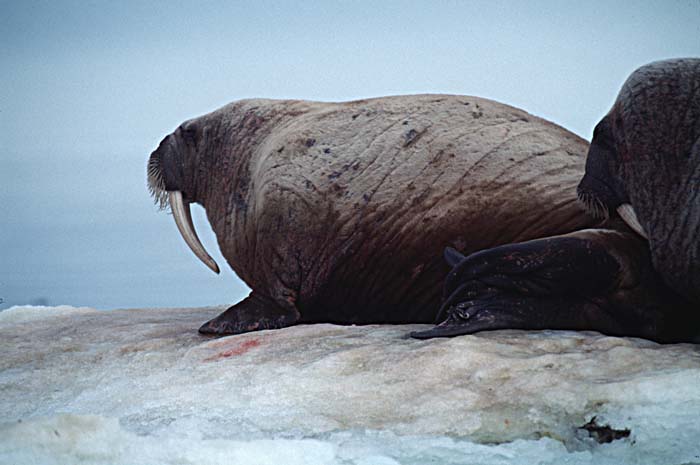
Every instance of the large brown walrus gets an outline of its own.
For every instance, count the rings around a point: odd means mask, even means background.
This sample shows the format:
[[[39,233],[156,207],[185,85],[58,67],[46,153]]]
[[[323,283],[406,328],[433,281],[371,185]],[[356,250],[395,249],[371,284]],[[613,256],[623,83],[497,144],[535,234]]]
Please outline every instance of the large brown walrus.
[[[249,296],[200,328],[202,333],[227,334],[288,326],[300,322],[373,323],[433,322],[440,306],[442,285],[449,268],[442,262],[442,251],[447,244],[467,253],[500,245],[583,229],[597,222],[577,201],[576,188],[584,169],[584,158],[588,145],[584,140],[558,126],[512,107],[480,98],[449,95],[420,95],[381,98],[341,103],[264,100],[242,100],[184,123],[167,137],[151,155],[148,165],[149,187],[162,207],[169,205],[183,237],[198,257],[215,271],[219,269],[198,240],[188,211],[191,203],[203,205],[224,257],[240,278],[253,290]]]
[[[483,330],[506,328],[537,329],[591,329],[614,335],[639,336],[664,342],[693,340],[700,332],[700,59],[679,59],[656,62],[639,68],[625,82],[611,110],[596,127],[587,157],[585,174],[578,188],[580,198],[592,214],[610,219],[600,228],[499,247],[465,256],[452,249],[446,251],[447,260],[453,268],[446,281],[443,305],[439,317],[443,321],[433,329],[413,334],[420,338],[468,334]]]

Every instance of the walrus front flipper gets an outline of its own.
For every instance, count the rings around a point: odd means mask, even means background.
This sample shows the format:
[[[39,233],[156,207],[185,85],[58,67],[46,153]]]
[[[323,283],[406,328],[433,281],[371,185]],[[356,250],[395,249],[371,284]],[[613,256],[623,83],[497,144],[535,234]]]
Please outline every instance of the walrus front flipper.
[[[421,339],[469,334],[484,330],[507,329],[549,329],[594,330],[609,334],[637,336],[660,339],[666,323],[663,309],[664,291],[649,284],[654,281],[646,243],[628,234],[610,230],[584,230],[576,233],[497,247],[460,258],[454,250],[445,251],[447,260],[454,267],[446,279],[443,304],[438,315],[439,325],[427,331],[415,332],[410,336]]]
[[[230,335],[266,329],[277,329],[293,325],[299,320],[300,316],[295,307],[291,306],[284,308],[274,301],[253,291],[248,297],[232,306],[222,313],[199,328],[199,333],[210,335]]]

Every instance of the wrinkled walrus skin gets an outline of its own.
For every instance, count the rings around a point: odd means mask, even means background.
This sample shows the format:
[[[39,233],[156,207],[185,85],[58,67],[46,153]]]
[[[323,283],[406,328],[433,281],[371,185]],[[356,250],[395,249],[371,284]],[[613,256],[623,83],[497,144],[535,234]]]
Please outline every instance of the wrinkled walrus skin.
[[[235,102],[204,116],[187,121],[163,140],[149,159],[149,185],[157,201],[166,207],[169,194],[180,191],[185,205],[194,202],[203,206],[224,257],[239,277],[252,289],[251,295],[199,329],[202,333],[227,334],[287,326],[299,322],[378,323],[434,322],[440,304],[442,283],[449,268],[442,262],[442,250],[448,245],[468,253],[502,244],[566,233],[593,225],[596,221],[576,200],[576,186],[583,172],[587,142],[558,126],[513,107],[474,97],[446,95],[416,95],[391,97],[340,103],[254,99]]]
[[[587,157],[585,174],[578,188],[580,198],[593,215],[609,218],[600,228],[499,247],[465,256],[451,249],[446,250],[446,259],[453,268],[446,281],[439,325],[430,330],[412,334],[419,338],[468,334],[483,330],[508,328],[531,329],[590,329],[621,336],[638,336],[662,342],[696,341],[700,330],[700,59],[678,59],[656,62],[639,68],[625,82],[611,110],[596,127]]]

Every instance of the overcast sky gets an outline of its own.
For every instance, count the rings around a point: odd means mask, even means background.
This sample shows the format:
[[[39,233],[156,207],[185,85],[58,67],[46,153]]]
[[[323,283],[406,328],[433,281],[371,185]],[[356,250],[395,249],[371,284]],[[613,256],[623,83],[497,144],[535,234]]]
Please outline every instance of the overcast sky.
[[[29,303],[84,305],[100,308],[186,306],[234,303],[246,294],[246,288],[226,266],[220,277],[213,274],[187,249],[169,215],[157,211],[146,190],[145,161],[161,139],[184,120],[244,97],[300,98],[334,101],[406,93],[450,93],[483,96],[513,105],[553,121],[589,139],[594,125],[607,111],[626,76],[639,65],[669,57],[700,56],[700,1],[603,1],[477,2],[403,1],[193,2],[0,1],[0,203],[2,210],[0,242],[0,307]],[[220,264],[225,264],[200,208],[195,209],[195,223],[204,243]]]

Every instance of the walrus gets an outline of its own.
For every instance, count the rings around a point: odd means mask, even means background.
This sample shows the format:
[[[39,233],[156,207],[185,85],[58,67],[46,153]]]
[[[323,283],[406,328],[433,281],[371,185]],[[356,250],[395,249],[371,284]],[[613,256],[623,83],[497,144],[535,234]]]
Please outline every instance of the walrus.
[[[440,257],[445,244],[469,252],[514,242],[579,230],[599,222],[577,202],[576,186],[583,172],[587,142],[559,126],[512,107],[482,98],[453,95],[412,95],[333,103],[292,100],[251,99],[234,102],[206,115],[186,121],[161,142],[148,161],[148,185],[158,205],[170,209],[186,243],[207,266],[218,273],[218,266],[203,248],[192,225],[189,207],[193,202],[203,206],[222,253],[236,274],[253,290],[249,296],[200,328],[204,334],[230,334],[289,326],[298,322],[365,323],[433,323],[441,300],[442,281],[449,270]]]
[[[610,111],[596,126],[587,156],[584,175],[577,189],[580,200],[590,214],[605,220],[601,227],[464,254],[449,247],[445,252],[446,261],[453,267],[445,282],[442,305],[438,317],[440,324],[430,330],[413,333],[419,338],[465,334],[494,329],[584,329],[622,336],[638,336],[662,342],[692,341],[700,332],[700,59],[690,58],[653,62],[634,71],[623,85]]]

